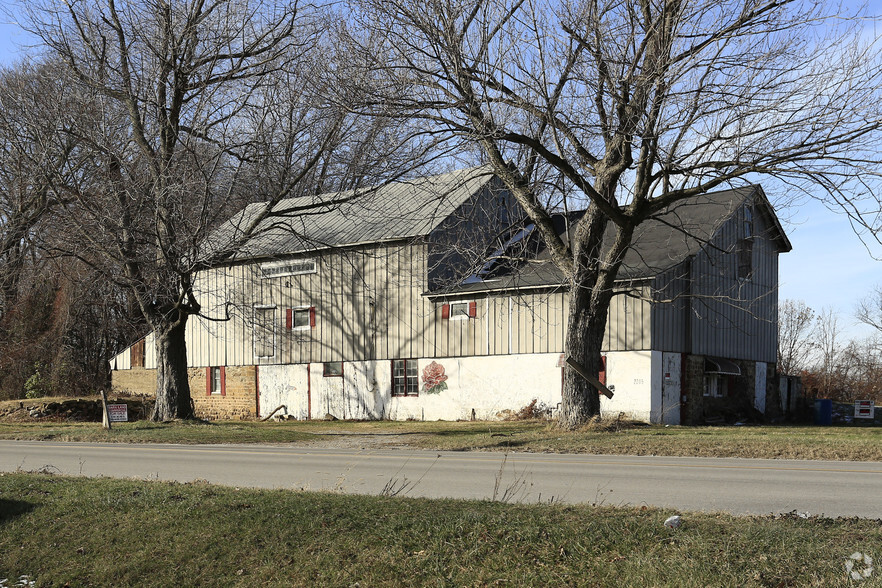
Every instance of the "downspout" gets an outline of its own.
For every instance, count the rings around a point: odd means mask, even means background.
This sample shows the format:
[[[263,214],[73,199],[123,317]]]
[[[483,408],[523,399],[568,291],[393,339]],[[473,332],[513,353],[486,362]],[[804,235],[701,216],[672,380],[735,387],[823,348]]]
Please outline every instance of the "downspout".
[[[307,413],[306,420],[311,420],[311,364],[307,362],[306,366],[307,370]]]
[[[255,414],[258,419],[260,418],[260,409],[259,386],[259,366],[255,364],[255,392],[256,412]]]
[[[689,388],[687,364],[692,351],[692,327],[693,305],[693,273],[692,260],[691,258],[686,261],[687,277],[685,292],[686,306],[684,316],[684,330],[685,348],[681,360],[680,420],[681,424],[686,424],[688,413],[688,398]]]

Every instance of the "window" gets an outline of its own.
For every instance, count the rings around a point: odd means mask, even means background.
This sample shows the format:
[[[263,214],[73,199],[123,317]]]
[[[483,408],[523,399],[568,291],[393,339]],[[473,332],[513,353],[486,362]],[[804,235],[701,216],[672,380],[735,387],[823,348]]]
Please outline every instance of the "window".
[[[416,359],[398,359],[392,361],[392,369],[393,379],[392,396],[418,396],[419,384],[418,367],[418,363]]]
[[[743,280],[749,279],[752,275],[752,240],[748,239],[742,239],[738,241],[736,250],[737,260],[737,278]]]
[[[286,328],[296,330],[308,330],[316,327],[316,314],[315,307],[299,307],[286,309]]]
[[[275,306],[254,306],[254,333],[253,337],[254,353],[256,357],[274,357],[274,326]]]
[[[335,361],[333,362],[323,362],[323,377],[343,377],[343,361]]]
[[[728,376],[724,374],[718,374],[714,373],[705,375],[705,385],[704,396],[713,397],[723,397],[728,395]]]
[[[264,263],[260,265],[261,274],[263,279],[277,277],[317,273],[317,265],[315,259],[301,259],[297,260],[290,260]]]
[[[208,396],[216,395],[225,396],[225,367],[221,366],[222,367],[210,367],[206,368],[206,377],[207,383],[206,392]]]
[[[477,305],[475,301],[460,301],[442,305],[442,320],[466,320],[476,317]]]
[[[753,213],[752,208],[748,206],[744,209],[743,232],[743,238],[750,238],[754,236]]]

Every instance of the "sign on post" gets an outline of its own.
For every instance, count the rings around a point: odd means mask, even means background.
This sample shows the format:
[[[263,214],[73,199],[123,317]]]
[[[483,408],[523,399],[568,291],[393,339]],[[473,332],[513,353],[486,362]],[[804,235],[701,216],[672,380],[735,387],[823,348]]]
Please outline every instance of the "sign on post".
[[[107,409],[110,422],[128,422],[128,408],[127,404],[108,404]]]
[[[874,400],[856,400],[854,404],[855,409],[854,418],[874,419]]]

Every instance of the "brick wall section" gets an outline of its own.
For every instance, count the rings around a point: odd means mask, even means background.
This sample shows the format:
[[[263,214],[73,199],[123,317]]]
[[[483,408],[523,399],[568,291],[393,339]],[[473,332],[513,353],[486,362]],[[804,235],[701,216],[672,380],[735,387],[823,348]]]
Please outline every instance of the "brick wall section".
[[[257,366],[227,366],[225,370],[225,395],[206,395],[206,388],[207,368],[190,368],[189,373],[189,382],[197,416],[206,420],[251,419],[256,418],[257,390]]]
[[[155,369],[135,368],[127,370],[114,370],[111,374],[112,389],[115,394],[126,394],[154,397],[156,388],[156,373]]]

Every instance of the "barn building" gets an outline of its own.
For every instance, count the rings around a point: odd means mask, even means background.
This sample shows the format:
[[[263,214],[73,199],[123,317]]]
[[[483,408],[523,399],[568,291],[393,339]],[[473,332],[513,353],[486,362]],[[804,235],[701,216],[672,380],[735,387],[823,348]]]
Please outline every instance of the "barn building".
[[[568,293],[564,277],[551,261],[540,238],[501,183],[485,166],[446,174],[390,184],[368,191],[292,199],[276,207],[309,212],[270,220],[230,262],[197,275],[195,287],[205,315],[190,317],[187,334],[191,389],[198,415],[208,418],[261,418],[274,410],[298,419],[334,417],[348,419],[502,419],[533,402],[554,412],[561,400]],[[603,380],[615,395],[601,402],[602,411],[656,423],[687,424],[752,413],[774,415],[780,411],[775,374],[777,329],[778,255],[792,248],[763,190],[755,185],[697,196],[677,203],[640,226],[620,272],[605,334]],[[150,334],[112,359],[115,389],[152,395],[155,384],[155,352]],[[251,205],[216,231],[211,240],[227,240],[254,215],[259,205]],[[580,213],[561,214],[553,219],[563,235]]]

